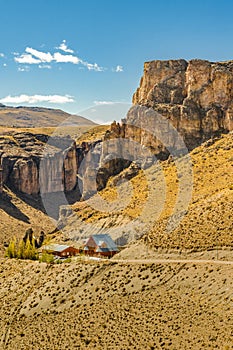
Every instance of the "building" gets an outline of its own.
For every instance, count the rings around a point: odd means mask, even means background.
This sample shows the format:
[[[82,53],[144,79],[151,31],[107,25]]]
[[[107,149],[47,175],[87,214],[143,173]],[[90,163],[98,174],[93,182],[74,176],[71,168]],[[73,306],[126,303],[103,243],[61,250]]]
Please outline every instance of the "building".
[[[79,252],[79,250],[73,247],[67,245],[55,244],[52,244],[48,245],[42,246],[42,253],[45,252],[52,254],[55,256],[64,257],[68,257],[77,255]]]
[[[112,239],[108,234],[97,234],[91,236],[85,241],[82,249],[84,253],[85,254],[91,256],[100,256],[111,257],[116,254],[119,250],[115,243]]]

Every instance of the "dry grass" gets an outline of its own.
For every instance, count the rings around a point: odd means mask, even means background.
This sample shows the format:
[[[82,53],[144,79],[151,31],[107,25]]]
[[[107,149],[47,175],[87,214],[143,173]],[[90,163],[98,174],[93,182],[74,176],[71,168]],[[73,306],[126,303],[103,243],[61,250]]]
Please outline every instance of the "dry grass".
[[[197,148],[191,153],[193,177],[193,183],[192,198],[187,213],[184,218],[176,229],[170,233],[165,232],[168,220],[173,213],[174,207],[176,202],[180,179],[177,174],[177,166],[172,162],[167,161],[154,166],[145,172],[142,171],[130,181],[132,189],[123,191],[130,199],[129,204],[124,208],[120,207],[110,214],[93,208],[86,203],[77,203],[73,206],[81,219],[88,222],[109,221],[105,228],[114,226],[114,221],[116,216],[124,218],[129,221],[139,217],[151,193],[155,190],[155,194],[151,201],[147,207],[145,216],[151,228],[149,234],[149,239],[152,245],[156,247],[172,248],[205,249],[215,246],[233,246],[233,184],[232,180],[233,170],[233,134],[224,135],[212,145],[205,144]],[[110,180],[108,186],[100,193],[101,197],[110,203],[117,198],[117,193]],[[163,209],[157,219],[153,213],[155,208]],[[188,170],[184,166],[180,171],[184,173]],[[180,206],[182,210],[183,203],[181,201]],[[165,193],[165,199],[163,204],[163,196]],[[165,187],[162,186],[164,180]]]
[[[1,289],[0,295],[3,302],[0,313],[0,332],[3,349],[16,350],[33,349],[37,350],[64,349],[144,349],[148,350],[155,349],[223,349],[232,348],[232,267],[226,266],[188,264],[144,264],[140,265],[89,263],[74,263],[50,266],[23,261],[19,262],[5,260],[0,262]]]
[[[21,127],[17,128],[5,127],[0,126],[0,134],[4,135],[5,138],[7,135],[7,133],[14,132],[28,132],[34,134],[44,134],[50,136],[54,135],[55,136],[64,136],[68,135],[74,138],[75,139],[77,139],[87,132],[90,128],[92,130],[93,126],[87,125],[85,126],[68,126],[48,127],[30,127],[32,128]]]
[[[97,125],[99,126],[94,126],[90,128],[85,132],[81,135],[80,136],[77,140],[78,143],[85,142],[90,142],[98,140],[103,138],[106,132],[109,128],[109,125]]]
[[[39,128],[44,127],[59,126],[63,122],[71,122],[75,123],[79,125],[89,125],[94,126],[95,124],[89,120],[80,116],[75,116],[65,112],[59,109],[53,109],[38,107],[19,107],[15,108],[11,107],[0,107],[0,125],[3,126],[17,128],[37,127]]]
[[[113,262],[77,262],[73,261],[69,264],[51,265],[36,262],[1,259],[0,264],[0,297],[2,302],[0,312],[0,348],[6,350],[95,349],[99,350],[124,349],[146,350],[159,349],[167,350],[232,349],[233,310],[233,296],[232,265],[187,263],[159,264],[130,264]],[[192,200],[187,214],[176,230],[168,234],[163,231],[176,200],[179,181],[175,165],[168,162],[161,163],[162,171],[158,172],[158,166],[150,169],[149,173],[141,171],[131,182],[132,190],[123,187],[125,196],[130,198],[125,208],[121,208],[119,200],[119,209],[111,214],[92,209],[87,202],[79,202],[73,207],[84,222],[101,222],[106,228],[116,225],[119,220],[129,222],[140,217],[141,210],[147,202],[152,188],[158,188],[157,194],[148,208],[149,214],[153,207],[160,206],[163,187],[159,186],[165,178],[166,190],[165,204],[162,208],[159,219],[155,222],[148,236],[150,240],[150,249],[144,246],[143,239],[131,245],[120,253],[121,258],[157,257],[164,258],[174,257],[185,258],[189,254],[195,259],[205,258],[216,259],[216,251],[189,253],[183,248],[194,250],[209,248],[217,244],[223,246],[233,247],[232,235],[233,193],[232,175],[233,145],[232,134],[228,134],[210,146],[202,146],[192,152],[194,176],[194,187]],[[13,193],[7,192],[14,206],[29,218],[30,224],[16,219],[5,210],[1,210],[1,240],[5,239],[29,226],[44,225],[45,232],[52,224],[43,213],[31,207]],[[113,203],[118,199],[116,188],[110,183],[115,179],[111,179],[106,189],[101,192],[102,198]],[[232,259],[232,249],[218,251],[219,258],[224,260]],[[178,247],[184,249],[183,255],[172,249]],[[76,223],[70,222],[67,227],[68,231]],[[75,221],[75,216],[69,219]]]
[[[4,242],[8,243],[14,236],[18,238],[22,238],[26,230],[31,226],[36,235],[39,235],[41,230],[47,233],[54,230],[54,225],[49,217],[40,210],[38,208],[37,198],[32,199],[34,207],[30,204],[27,203],[27,197],[17,197],[17,195],[9,189],[5,189],[4,195],[1,195],[0,212],[1,217],[0,224],[0,253],[3,253],[3,244]]]

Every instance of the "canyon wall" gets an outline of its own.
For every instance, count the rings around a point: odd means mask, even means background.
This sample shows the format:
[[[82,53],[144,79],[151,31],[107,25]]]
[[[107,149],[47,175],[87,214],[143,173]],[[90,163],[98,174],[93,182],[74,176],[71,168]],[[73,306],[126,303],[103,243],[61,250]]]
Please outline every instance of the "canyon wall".
[[[211,62],[204,60],[195,59],[188,62],[184,60],[152,61],[144,63],[144,73],[138,88],[133,97],[133,104],[139,106],[150,108],[154,111],[154,124],[151,118],[150,124],[151,130],[156,124],[156,114],[160,114],[169,120],[182,136],[188,149],[190,150],[201,144],[204,141],[219,134],[233,130],[233,61],[223,62]],[[127,122],[132,125],[132,111],[128,112]],[[143,130],[140,134],[140,142],[143,142]]]
[[[0,154],[2,165],[1,177],[4,184],[9,184],[19,191],[28,194],[48,193],[73,190],[76,185],[78,171],[80,179],[79,183],[84,200],[97,191],[104,188],[109,177],[117,174],[130,165],[132,161],[137,165],[130,170],[129,177],[133,168],[138,172],[138,167],[148,166],[152,161],[148,155],[144,157],[143,147],[150,149],[151,153],[160,159],[167,159],[170,152],[177,149],[182,151],[182,147],[186,147],[191,150],[206,140],[219,135],[233,130],[233,61],[215,63],[202,60],[192,60],[188,62],[184,60],[148,61],[144,66],[144,73],[139,86],[133,97],[133,105],[126,117],[120,124],[113,121],[103,140],[84,142],[78,147],[71,138],[65,139],[57,137],[49,138],[45,135],[36,135],[29,133],[21,133],[13,132],[0,136]],[[184,142],[181,146],[176,130],[181,136]],[[146,159],[147,165],[142,163]],[[141,150],[137,144],[142,146]]]
[[[166,61],[154,61],[145,63],[143,76],[139,87],[133,96],[133,105],[126,117],[121,123],[113,122],[102,140],[91,143],[83,143],[79,150],[78,166],[79,170],[83,159],[85,165],[81,166],[82,190],[84,199],[89,197],[98,190],[104,188],[109,177],[119,173],[134,161],[126,176],[132,176],[132,172],[137,173],[138,169],[149,166],[154,162],[149,152],[161,160],[167,159],[171,155],[180,155],[196,147],[206,140],[228,132],[233,129],[233,62],[218,62],[214,63],[202,60],[192,60],[188,62],[184,60],[170,60]],[[144,151],[143,147],[149,151]]]
[[[46,135],[37,135],[29,133],[19,133],[18,132],[5,134],[0,137],[0,152],[2,167],[2,179],[3,183],[11,186],[18,191],[26,194],[33,195],[40,193],[48,193],[62,191],[72,191],[76,185],[77,170],[76,151],[76,144],[72,139],[52,138],[51,142]]]

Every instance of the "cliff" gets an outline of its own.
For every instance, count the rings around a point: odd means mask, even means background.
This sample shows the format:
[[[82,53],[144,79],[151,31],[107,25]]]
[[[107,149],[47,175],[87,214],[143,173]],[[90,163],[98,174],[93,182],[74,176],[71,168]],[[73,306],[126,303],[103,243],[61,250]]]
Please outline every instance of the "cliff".
[[[71,139],[52,138],[51,140],[45,135],[39,135],[28,133],[21,133],[13,132],[0,136],[0,153],[2,165],[2,178],[3,184],[7,184],[19,191],[31,195],[40,193],[48,193],[62,191],[71,191],[76,185],[77,168],[76,157],[76,143]]]
[[[184,60],[170,60],[168,61],[154,61],[145,63],[143,76],[139,87],[133,97],[133,106],[129,111],[126,118],[121,124],[114,122],[103,138],[96,141],[84,142],[79,147],[70,139],[66,140],[51,138],[52,144],[45,135],[37,135],[13,132],[0,137],[0,153],[2,151],[3,183],[8,183],[21,192],[29,194],[48,193],[62,191],[71,191],[76,186],[77,170],[79,173],[81,190],[84,199],[106,186],[109,177],[117,174],[133,162],[133,166],[125,176],[132,176],[133,172],[137,173],[139,168],[147,167],[153,163],[153,159],[144,154],[144,149],[149,148],[151,154],[162,160],[169,158],[169,152],[186,147],[191,150],[207,140],[233,129],[233,61],[215,63],[202,60],[192,60],[188,62]],[[179,143],[178,132],[183,139],[184,143]],[[170,126],[174,127],[173,131]]]
[[[152,61],[144,63],[144,73],[139,86],[133,97],[133,104],[146,107],[151,108],[157,113],[167,118],[183,137],[187,147],[190,150],[196,147],[206,140],[219,134],[228,132],[233,129],[233,61],[225,62],[212,62],[194,59],[188,62],[184,60]],[[127,119],[128,124],[132,123],[132,114],[135,114],[134,110],[129,112]],[[154,119],[154,126],[156,123],[156,113]],[[143,144],[143,136],[141,132],[141,141]],[[153,130],[153,120],[150,125]]]
[[[85,169],[82,169],[83,187],[83,198],[86,198],[105,186],[109,177],[119,173],[133,161],[132,168],[126,176],[132,176],[132,171],[136,175],[138,171],[137,163],[141,169],[150,165],[154,162],[148,155],[144,156],[143,146],[159,159],[164,160],[168,158],[170,154],[183,154],[197,147],[207,140],[228,132],[233,129],[233,61],[215,63],[202,60],[194,60],[188,61],[180,60],[157,61],[145,62],[144,67],[144,73],[139,87],[133,96],[133,105],[126,117],[120,124],[113,122],[104,137],[104,142],[101,146],[101,140],[85,146],[88,154],[85,161]]]

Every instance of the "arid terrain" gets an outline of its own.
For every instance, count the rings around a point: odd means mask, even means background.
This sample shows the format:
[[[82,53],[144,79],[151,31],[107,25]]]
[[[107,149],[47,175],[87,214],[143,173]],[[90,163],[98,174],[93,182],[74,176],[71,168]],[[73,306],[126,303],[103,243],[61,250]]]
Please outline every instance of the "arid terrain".
[[[124,178],[127,173],[127,169],[111,180],[106,188],[100,192],[101,197],[110,202],[116,201],[116,210],[109,213],[94,208],[86,202],[78,202],[73,205],[74,212],[78,217],[77,223],[84,222],[80,229],[80,235],[85,237],[85,232],[88,228],[87,223],[95,225],[96,230],[108,229],[119,225],[124,232],[124,226],[132,222],[137,222],[131,227],[133,236],[140,236],[140,215],[145,206],[147,210],[143,218],[147,225],[146,230],[150,227],[148,234],[143,239],[150,241],[151,246],[166,249],[212,249],[217,246],[224,247],[233,247],[233,224],[232,220],[233,210],[233,186],[232,182],[233,166],[233,135],[230,133],[210,142],[205,143],[190,153],[192,168],[192,195],[187,212],[182,221],[175,230],[165,233],[166,226],[171,215],[172,215],[177,198],[180,178],[178,177],[176,163],[165,161],[150,168],[145,171],[141,171],[134,177],[130,181],[132,187],[125,187],[125,184],[121,185],[118,191],[131,201],[122,209],[122,197],[118,198],[117,187],[113,185],[115,179]],[[75,214],[69,218],[63,231],[68,239],[74,229],[77,235],[79,228],[76,224]],[[179,177],[186,176],[190,168],[185,164]],[[153,215],[157,214],[156,207],[160,210],[158,218],[155,220]],[[152,200],[147,200],[152,194]],[[162,185],[165,180],[166,187]],[[142,232],[146,227],[142,226]],[[154,193],[155,188],[158,192]]]
[[[0,270],[1,287],[0,292],[2,302],[1,313],[1,348],[10,350],[19,349],[116,349],[166,349],[170,350],[233,349],[233,312],[232,277],[233,269],[231,204],[232,192],[232,134],[228,134],[212,143],[203,145],[193,151],[191,155],[194,165],[194,187],[193,198],[187,215],[173,234],[163,234],[161,229],[163,222],[176,194],[176,178],[172,176],[172,164],[163,163],[163,167],[166,175],[168,191],[171,195],[168,199],[161,218],[148,234],[149,240],[144,237],[132,243],[111,261],[101,262],[77,260],[57,265],[48,265],[44,263],[1,259]],[[137,190],[132,198],[130,207],[122,212],[122,220],[129,221],[125,215],[136,216],[147,197],[145,177],[140,173],[131,180]],[[90,210],[85,202],[74,205],[83,219],[92,220],[97,218],[99,222],[110,226],[116,224],[116,215],[107,217],[95,212],[90,216]],[[47,233],[52,226],[47,217],[39,211],[34,213],[30,208],[30,225],[36,227],[41,220]],[[114,198],[114,189],[111,185],[101,192],[104,198]],[[15,197],[15,202],[26,215],[29,206]],[[220,225],[220,219],[223,228],[218,237],[215,234],[215,226]],[[62,239],[63,233],[54,233],[53,237]],[[138,262],[128,261],[136,258]]]
[[[72,115],[61,110],[37,107],[25,107],[21,106],[17,107],[11,107],[0,104],[0,125],[3,126],[16,128],[39,127],[56,127],[63,123],[66,125],[79,125],[77,126],[85,125],[89,125],[93,126],[96,124],[83,117],[75,115]]]
[[[3,188],[0,206],[0,296],[1,300],[0,319],[0,350],[63,350],[67,349],[132,350],[191,350],[210,349],[229,350],[233,348],[233,165],[232,100],[233,68],[232,62],[216,63],[200,60],[171,60],[147,62],[144,67],[144,75],[133,99],[134,105],[130,110],[125,121],[120,124],[113,122],[110,126],[66,125],[61,129],[49,122],[32,128],[25,124],[16,130],[12,125],[1,126],[1,137]],[[53,263],[5,258],[4,253],[7,244],[14,237],[21,238],[31,226],[37,239],[41,231],[45,232],[46,244],[55,242],[69,244],[78,248],[82,240],[93,234],[108,232],[119,246],[120,252],[110,259],[89,259],[82,253],[63,263]],[[134,160],[127,163],[119,161],[124,154],[122,139],[132,139],[144,149],[149,146],[156,158],[154,163],[149,158],[139,166],[140,155],[133,149],[136,154]],[[169,123],[163,119],[167,118],[184,138],[187,144],[187,154],[176,148],[177,153],[168,155],[167,147],[177,146],[177,133],[169,133]],[[47,207],[59,210],[59,192],[65,193],[67,202],[52,219],[47,214],[45,204],[41,198],[48,198]],[[50,166],[42,175],[49,185],[42,195],[39,181],[40,163],[46,160]],[[166,147],[148,131],[152,124],[155,130],[158,126],[168,137]],[[54,142],[49,149],[49,158],[42,153],[49,137],[55,135]],[[70,135],[69,144],[56,142],[64,135]],[[87,162],[83,172],[79,172],[83,160],[87,155]],[[92,179],[98,186],[98,192],[93,194]],[[82,183],[83,193],[77,185],[77,178]],[[162,113],[163,118],[159,120],[156,113]],[[99,172],[94,172],[95,165]]]
[[[34,262],[1,260],[1,288],[0,293],[2,302],[1,313],[1,348],[10,350],[19,349],[102,349],[178,349],[232,349],[233,324],[232,313],[233,300],[232,291],[232,265],[223,265],[211,263],[157,263],[137,263],[97,262],[87,263],[73,262],[69,264],[51,265]]]

